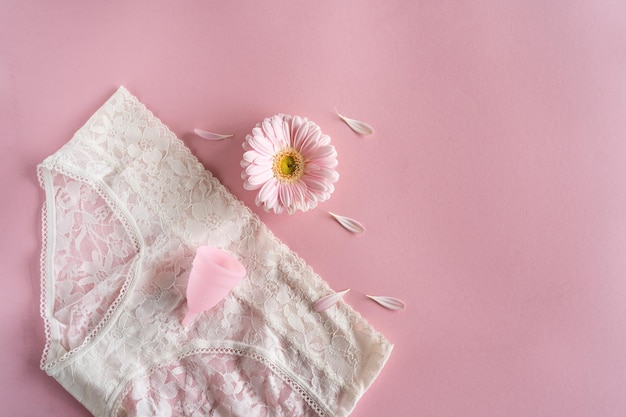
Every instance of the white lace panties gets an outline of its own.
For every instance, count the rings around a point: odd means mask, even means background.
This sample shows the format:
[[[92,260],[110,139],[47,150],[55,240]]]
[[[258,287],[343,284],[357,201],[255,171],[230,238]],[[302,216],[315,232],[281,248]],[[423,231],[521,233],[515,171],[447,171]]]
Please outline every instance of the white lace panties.
[[[40,365],[96,416],[346,416],[377,376],[393,347],[344,302],[318,314],[312,304],[332,290],[295,254],[273,236],[257,217],[207,172],[178,138],[124,88],[120,88],[59,151],[46,159],[37,170],[47,198],[43,210],[42,313],[46,326],[47,342]],[[185,288],[196,249],[202,245],[216,246],[235,254],[249,274],[225,299],[186,327],[180,324],[186,312]]]

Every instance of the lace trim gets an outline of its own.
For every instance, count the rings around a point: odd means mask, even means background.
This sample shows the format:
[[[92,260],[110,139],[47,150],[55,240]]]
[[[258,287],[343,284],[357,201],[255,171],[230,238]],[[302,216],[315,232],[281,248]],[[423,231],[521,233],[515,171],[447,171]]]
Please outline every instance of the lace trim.
[[[183,352],[168,360],[164,360],[151,366],[143,375],[149,377],[157,370],[165,366],[174,361],[179,361],[185,358],[199,354],[228,355],[244,357],[254,360],[263,364],[267,367],[277,376],[299,394],[311,409],[320,417],[327,417],[333,414],[323,406],[321,402],[317,400],[300,384],[277,364],[266,356],[258,352],[251,351],[251,348],[247,348],[228,346],[218,346],[216,347],[196,347]],[[112,416],[118,417],[121,410],[122,402],[132,389],[131,381],[125,381],[125,386],[115,400],[112,410]]]
[[[137,229],[130,219],[130,217],[106,191],[106,186],[93,179],[84,177],[69,168],[56,165],[48,166],[41,165],[38,169],[38,177],[41,185],[46,191],[50,191],[46,182],[50,177],[44,173],[44,169],[53,170],[76,181],[82,182],[92,187],[111,209],[115,215],[120,221],[132,243],[137,255],[133,259],[129,274],[125,280],[116,299],[111,303],[102,319],[89,333],[80,345],[70,350],[52,362],[47,363],[52,344],[52,335],[51,326],[47,313],[47,290],[54,291],[48,285],[53,279],[48,263],[53,253],[48,233],[48,229],[50,225],[49,218],[54,216],[54,207],[46,202],[42,214],[42,250],[40,262],[41,280],[41,289],[40,310],[44,323],[46,342],[40,363],[41,369],[47,371],[51,370],[75,355],[99,336],[109,322],[116,314],[118,307],[125,298],[134,281],[140,267],[140,262],[143,244]],[[48,213],[48,207],[52,208],[52,213]]]
[[[46,289],[48,280],[47,278],[48,229],[47,225],[48,223],[47,202],[44,202],[42,209],[41,219],[42,227],[42,248],[40,256],[40,314],[44,322],[45,343],[41,359],[40,360],[40,369],[45,369],[46,362],[50,352],[52,340],[51,326],[48,319]],[[39,181],[44,181],[41,177]]]

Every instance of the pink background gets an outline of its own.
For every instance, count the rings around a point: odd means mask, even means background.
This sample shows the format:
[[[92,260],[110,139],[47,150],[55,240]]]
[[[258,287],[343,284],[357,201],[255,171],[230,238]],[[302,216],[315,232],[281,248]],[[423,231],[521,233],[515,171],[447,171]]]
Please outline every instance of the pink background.
[[[308,116],[332,137],[339,154],[341,179],[332,198],[313,211],[292,216],[267,214],[253,207],[270,228],[336,289],[352,288],[346,300],[396,345],[389,363],[354,411],[354,416],[616,416],[626,416],[626,3],[622,1],[452,1],[444,0],[368,1],[120,1],[98,2],[1,0],[0,5],[0,204],[2,287],[0,294],[0,405],[6,416],[88,416],[87,412],[38,368],[44,329],[38,312],[41,191],[36,183],[35,165],[59,148],[121,84],[127,87],[173,130],[217,177],[248,205],[254,205],[254,193],[243,190],[240,175],[241,142],[257,121],[279,112]],[[327,217],[328,210],[356,218],[368,227],[364,236],[350,235]],[[335,116],[334,109],[372,124],[377,132],[371,137],[358,137]],[[404,312],[387,312],[363,296],[367,293],[399,296],[409,304]],[[237,135],[230,141],[207,143],[191,134],[194,127]]]

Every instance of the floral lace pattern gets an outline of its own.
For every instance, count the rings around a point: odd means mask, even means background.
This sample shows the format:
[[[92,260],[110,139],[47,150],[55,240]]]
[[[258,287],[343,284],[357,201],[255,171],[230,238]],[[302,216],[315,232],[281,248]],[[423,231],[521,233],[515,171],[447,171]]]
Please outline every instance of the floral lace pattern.
[[[212,176],[169,129],[122,87],[88,121],[64,147],[39,165],[39,178],[48,198],[43,211],[42,310],[48,341],[42,360],[42,367],[97,416],[102,415],[264,415],[347,415],[381,370],[393,347],[345,303],[322,313],[313,311],[313,302],[332,290],[307,264],[273,236],[257,217]],[[186,310],[184,293],[193,258],[198,245],[213,245],[233,252],[245,266],[249,275],[219,305],[204,313],[186,329],[180,325]]]
[[[136,249],[128,237],[125,229],[103,199],[88,184],[70,179],[61,175],[56,175],[53,180],[56,212],[55,227],[57,240],[54,270],[56,278],[55,284],[54,315],[61,329],[60,342],[67,351],[79,346],[88,335],[104,317],[108,308],[119,295],[121,288],[130,272],[131,261],[136,254]],[[77,212],[72,207],[80,207]]]
[[[138,417],[164,414],[176,416],[203,417],[207,416],[284,417],[290,416],[311,417],[317,416],[315,410],[306,403],[301,395],[263,363],[246,354],[235,349],[208,350],[208,349],[181,358],[156,369],[145,377],[133,381],[126,394],[117,415],[119,417]]]

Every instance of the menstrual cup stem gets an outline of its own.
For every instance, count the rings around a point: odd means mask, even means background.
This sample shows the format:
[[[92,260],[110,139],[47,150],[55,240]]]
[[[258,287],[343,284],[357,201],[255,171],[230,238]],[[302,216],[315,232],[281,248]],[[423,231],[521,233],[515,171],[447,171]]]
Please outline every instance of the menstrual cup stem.
[[[198,313],[190,311],[188,311],[184,318],[182,322],[182,326],[185,327],[186,327],[194,320]]]

